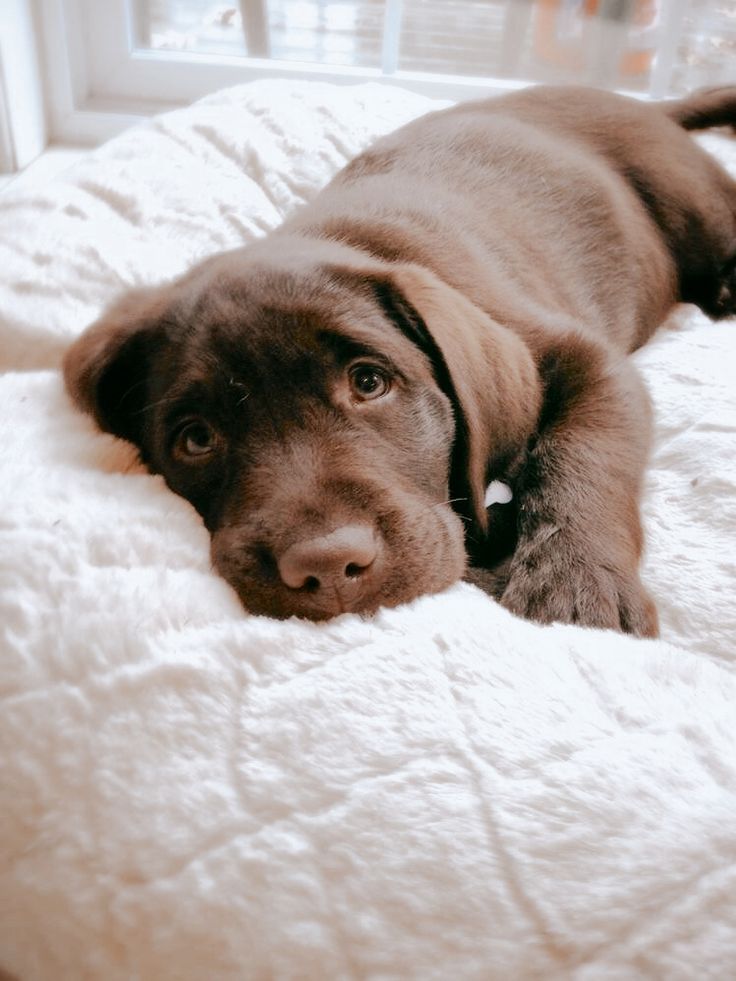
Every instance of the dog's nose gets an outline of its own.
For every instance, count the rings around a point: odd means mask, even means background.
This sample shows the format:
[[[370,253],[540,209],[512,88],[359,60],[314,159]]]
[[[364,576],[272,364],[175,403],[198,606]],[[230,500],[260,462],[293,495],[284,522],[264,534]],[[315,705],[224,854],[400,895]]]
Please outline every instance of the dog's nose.
[[[328,534],[294,543],[277,558],[278,569],[283,582],[292,589],[302,589],[335,600],[340,609],[350,608],[351,601],[361,594],[364,579],[376,560],[378,549],[373,530],[368,526],[355,524],[341,527]]]

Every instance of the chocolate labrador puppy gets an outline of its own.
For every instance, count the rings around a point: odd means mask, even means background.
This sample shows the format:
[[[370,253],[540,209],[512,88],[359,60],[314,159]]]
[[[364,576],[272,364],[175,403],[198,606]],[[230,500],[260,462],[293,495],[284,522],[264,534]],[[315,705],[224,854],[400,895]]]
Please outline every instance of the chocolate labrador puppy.
[[[655,636],[657,612],[637,573],[642,545],[639,500],[650,435],[649,401],[627,355],[646,342],[677,301],[691,301],[715,319],[736,312],[736,184],[684,131],[736,122],[736,87],[706,91],[683,101],[654,105],[586,89],[540,87],[427,115],[379,141],[349,164],[315,200],[258,243],[204,261],[172,284],[127,294],[71,347],[65,361],[66,384],[75,400],[106,431],[136,443],[145,463],[198,510],[212,535],[212,561],[251,612],[280,617],[328,618],[344,611],[369,612],[445,588],[467,573],[467,563],[488,573],[486,584],[511,611],[541,621],[565,621]]]

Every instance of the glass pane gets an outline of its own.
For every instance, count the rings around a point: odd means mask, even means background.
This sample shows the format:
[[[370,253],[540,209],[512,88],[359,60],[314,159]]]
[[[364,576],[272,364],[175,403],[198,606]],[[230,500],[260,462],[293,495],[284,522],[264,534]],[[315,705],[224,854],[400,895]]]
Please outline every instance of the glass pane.
[[[246,55],[292,61],[380,68],[384,0],[246,0],[239,4],[226,4],[201,0],[145,0],[139,4],[141,45],[155,49],[171,49],[213,54]]]
[[[659,95],[732,81],[736,59],[736,0],[402,0],[389,0],[400,13],[398,62],[391,54],[387,60],[401,70],[483,77],[509,77],[533,81],[584,83],[646,92],[660,73]],[[236,56],[251,56],[338,66],[382,67],[385,0],[242,0],[238,3],[210,0],[129,0],[136,10],[140,41],[144,47]]]
[[[146,0],[138,3],[139,40],[142,47],[160,50],[179,50],[213,54],[247,55],[239,6],[193,0]]]
[[[690,90],[708,85],[733,84],[736,77],[736,0],[692,0],[691,8],[685,18],[682,43],[676,68],[676,85],[681,90]]]
[[[400,45],[399,69],[458,75],[498,76],[505,15],[508,4],[502,0],[404,0]]]
[[[670,47],[667,89],[680,90],[732,80],[736,56],[736,0],[694,0],[680,5],[674,0],[449,0],[404,0],[399,63],[401,69],[463,75],[506,77],[554,83],[579,83],[643,91],[648,90],[658,51],[664,60]]]
[[[271,40],[271,58],[379,68],[383,22],[383,0],[345,0],[334,2],[319,0],[268,0],[268,17]]]

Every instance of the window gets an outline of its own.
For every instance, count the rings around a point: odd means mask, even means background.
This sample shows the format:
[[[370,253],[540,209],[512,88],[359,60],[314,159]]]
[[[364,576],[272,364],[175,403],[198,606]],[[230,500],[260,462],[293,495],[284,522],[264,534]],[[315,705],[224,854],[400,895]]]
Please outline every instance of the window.
[[[190,101],[220,87],[258,77],[295,76],[347,83],[372,79],[450,98],[467,98],[533,81],[588,83],[658,97],[732,80],[736,54],[736,6],[732,0],[243,0],[239,3],[208,0],[41,0],[46,50],[51,80],[53,131],[57,138],[96,140],[127,125],[132,118]]]

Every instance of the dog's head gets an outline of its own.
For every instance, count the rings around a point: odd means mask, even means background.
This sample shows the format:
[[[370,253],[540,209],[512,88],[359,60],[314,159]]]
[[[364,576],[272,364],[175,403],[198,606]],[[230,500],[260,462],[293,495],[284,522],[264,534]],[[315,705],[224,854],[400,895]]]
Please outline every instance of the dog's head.
[[[526,347],[462,296],[419,266],[383,264],[336,246],[307,259],[302,251],[249,249],[210,260],[170,286],[131,293],[116,304],[72,346],[65,359],[65,382],[79,406],[93,415],[102,429],[136,443],[146,464],[198,510],[211,533],[213,562],[251,612],[324,619],[346,610],[367,612],[445,588],[464,574],[464,521],[480,535],[485,529],[484,490],[489,471],[515,455],[533,427],[538,405],[536,372]]]

